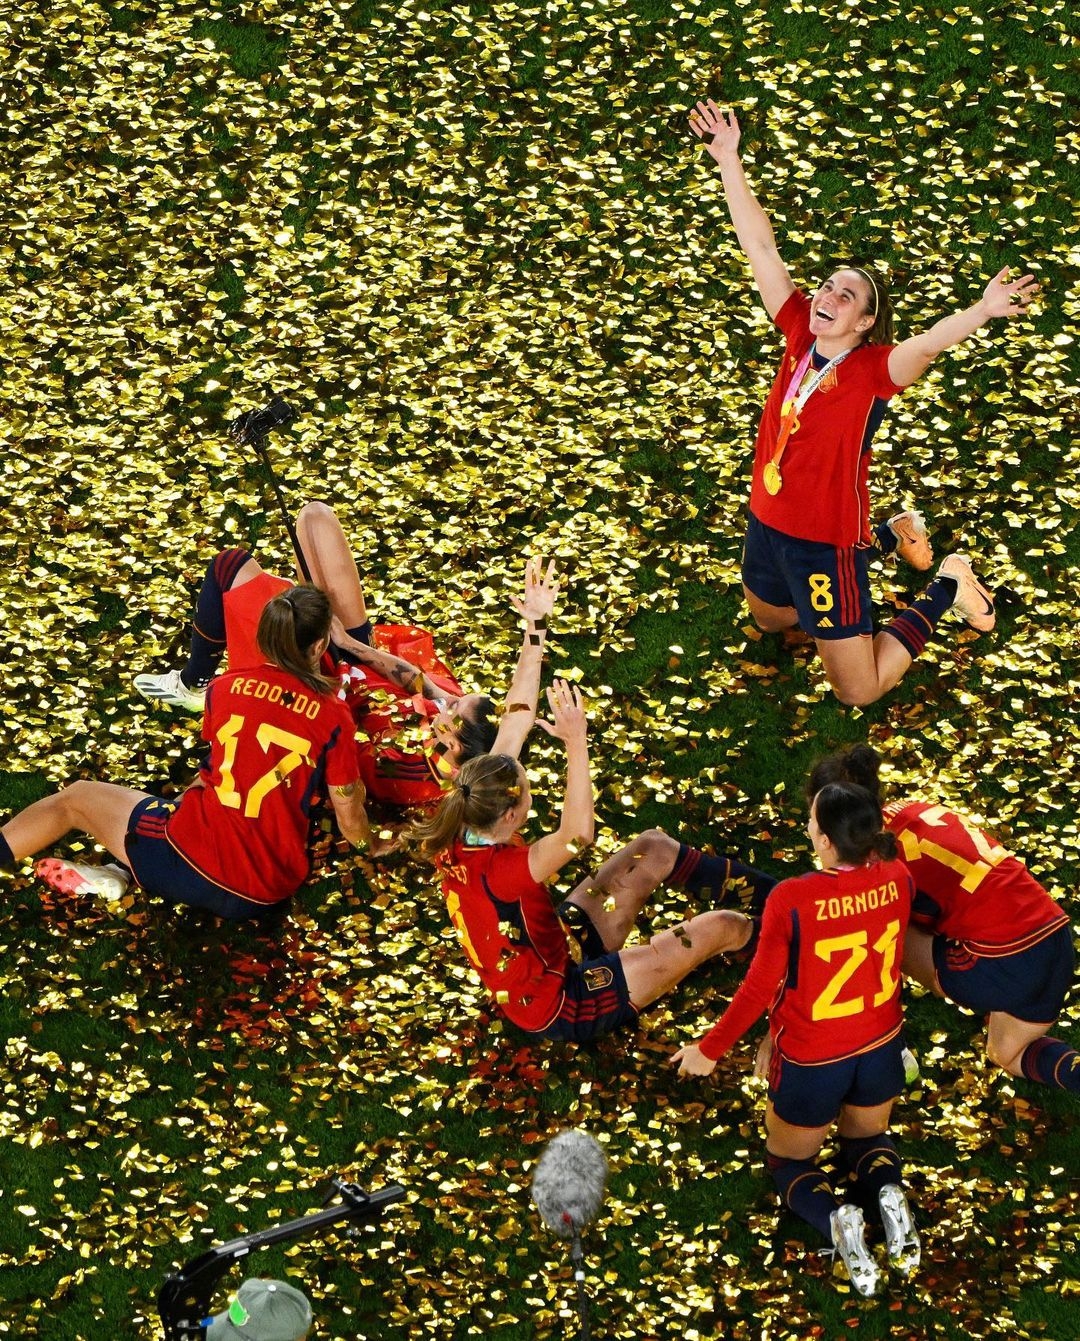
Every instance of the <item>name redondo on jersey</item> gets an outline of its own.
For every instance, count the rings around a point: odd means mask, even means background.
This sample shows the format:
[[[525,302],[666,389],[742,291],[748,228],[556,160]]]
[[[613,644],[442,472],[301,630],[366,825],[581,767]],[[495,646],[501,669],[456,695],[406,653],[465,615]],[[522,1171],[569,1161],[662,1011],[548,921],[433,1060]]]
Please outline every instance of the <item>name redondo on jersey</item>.
[[[279,704],[311,721],[317,717],[321,709],[319,700],[308,695],[256,677],[239,677],[232,682],[229,690],[231,694],[244,696]]]
[[[886,884],[867,890],[855,895],[845,895],[815,900],[817,920],[828,920],[836,918],[853,916],[887,906],[900,900],[900,892],[895,882],[891,881]]]

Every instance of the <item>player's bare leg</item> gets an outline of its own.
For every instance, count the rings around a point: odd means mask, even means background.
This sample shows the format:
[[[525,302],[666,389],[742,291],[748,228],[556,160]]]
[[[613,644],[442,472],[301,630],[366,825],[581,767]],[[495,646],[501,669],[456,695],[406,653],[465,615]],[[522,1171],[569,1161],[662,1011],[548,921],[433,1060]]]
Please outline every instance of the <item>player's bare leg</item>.
[[[311,502],[302,508],[296,519],[297,537],[310,573],[310,581],[330,597],[333,612],[348,631],[365,625],[368,617],[363,589],[350,546],[334,511],[325,503]]]
[[[798,614],[793,606],[776,606],[763,601],[751,592],[744,584],[743,589],[745,599],[752,617],[759,628],[765,632],[779,632],[796,627],[798,623]]]
[[[746,915],[729,910],[714,910],[699,914],[675,928],[658,932],[647,944],[622,948],[619,953],[631,1000],[641,1010],[671,990],[694,969],[709,958],[742,949],[750,939],[754,925]]]
[[[831,640],[816,639],[816,646],[832,689],[841,702],[853,706],[865,706],[876,701],[897,685],[912,663],[912,656],[898,639],[883,632],[873,637],[863,636]]]
[[[621,948],[648,898],[673,871],[679,854],[679,843],[658,828],[644,832],[605,861],[594,876],[586,878],[570,893],[568,901],[584,909],[608,951]]]
[[[990,1014],[988,1022],[986,1052],[989,1059],[1011,1075],[1017,1077],[1025,1075],[1020,1062],[1024,1053],[1031,1043],[1047,1034],[1053,1025],[1054,1020],[1043,1024],[1024,1021],[999,1010]]]
[[[70,831],[79,830],[91,835],[94,840],[122,861],[126,860],[124,841],[132,812],[137,804],[148,797],[146,793],[109,783],[86,781],[77,781],[61,791],[31,804],[0,829],[15,859],[20,860],[48,848]]]

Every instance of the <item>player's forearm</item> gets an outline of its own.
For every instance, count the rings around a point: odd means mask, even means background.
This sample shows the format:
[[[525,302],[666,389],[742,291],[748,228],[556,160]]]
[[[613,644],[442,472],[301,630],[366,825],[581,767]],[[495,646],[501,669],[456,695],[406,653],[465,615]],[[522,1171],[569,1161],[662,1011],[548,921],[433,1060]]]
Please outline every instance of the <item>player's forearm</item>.
[[[343,787],[332,787],[331,798],[339,829],[343,837],[354,847],[371,844],[371,831],[366,809],[366,791],[362,783],[357,782]]]
[[[354,657],[362,665],[369,667],[403,689],[412,692],[423,692],[431,698],[446,693],[432,684],[412,663],[381,650],[377,649],[345,635],[339,638],[337,646]]]
[[[503,708],[494,753],[507,753],[516,757],[536,720],[546,638],[546,621],[542,623],[529,622],[514,671],[510,687]]]
[[[757,253],[776,250],[775,234],[770,221],[757,199],[748,181],[738,152],[729,152],[717,160],[725,190],[725,198],[736,236],[745,254],[752,260]]]
[[[595,835],[595,820],[594,797],[587,740],[567,742],[567,764],[566,787],[558,834],[567,844],[591,845]]]
[[[889,359],[889,375],[897,385],[906,386],[917,379],[940,354],[966,340],[992,318],[983,300],[982,298],[970,307],[941,319],[928,329],[904,341],[891,352]]]

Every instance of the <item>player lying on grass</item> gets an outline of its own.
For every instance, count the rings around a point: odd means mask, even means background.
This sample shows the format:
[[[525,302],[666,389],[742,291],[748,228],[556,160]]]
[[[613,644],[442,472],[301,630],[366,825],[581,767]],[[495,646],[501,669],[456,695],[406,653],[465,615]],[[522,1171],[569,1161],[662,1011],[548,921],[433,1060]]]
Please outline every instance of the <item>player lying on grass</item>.
[[[948,555],[924,593],[873,637],[867,565],[870,540],[868,478],[872,441],[890,398],[918,379],[941,353],[965,340],[992,319],[1020,317],[1039,291],[1031,275],[1010,282],[1007,269],[992,278],[978,302],[899,344],[893,344],[892,315],[882,276],[874,269],[846,265],[835,269],[812,296],[798,290],[777,248],[772,226],[749,186],[739,156],[740,128],[736,116],[710,101],[697,103],[690,124],[720,168],[732,223],[766,310],[786,339],[784,356],[763,412],[756,441],[748,525],[743,557],[743,590],[752,616],[763,631],[780,631],[797,626],[813,637],[834,693],[846,704],[870,704],[895,686],[924,647],[944,613],[953,606],[970,626],[983,632],[994,627],[994,601],[961,554]]]
[[[853,1201],[842,1201],[816,1160],[834,1124],[837,1128],[840,1166],[856,1200],[881,1214],[889,1262],[905,1276],[915,1271],[921,1252],[903,1190],[902,1164],[887,1131],[893,1103],[904,1087],[899,960],[913,896],[912,878],[896,856],[896,838],[884,831],[880,807],[868,791],[847,782],[824,787],[812,800],[808,830],[821,870],[776,884],[765,905],[758,945],[746,977],[723,1016],[700,1041],[678,1050],[672,1058],[681,1074],[706,1075],[767,1009],[773,1045],[765,1123],[768,1167],[783,1202],[834,1243],[859,1294],[873,1295],[880,1284],[880,1272],[866,1245],[863,1212]]]
[[[522,644],[505,704],[500,714],[487,694],[465,693],[446,666],[435,657],[430,635],[410,626],[372,626],[356,563],[336,515],[325,503],[308,503],[297,516],[296,532],[311,581],[328,593],[334,612],[331,655],[342,677],[359,731],[361,772],[370,800],[393,806],[431,805],[442,797],[442,785],[465,760],[490,750],[518,757],[535,719],[548,622],[559,590],[553,567],[533,558],[526,563],[523,593],[512,602],[525,624]],[[197,601],[188,659],[184,667],[161,675],[137,675],[134,687],[147,699],[193,711],[200,711],[207,686],[227,652],[230,668],[243,667],[256,656],[250,635],[267,600],[292,584],[265,571],[247,550],[227,548],[210,563]]]
[[[262,663],[218,677],[206,692],[203,733],[210,751],[196,783],[177,800],[162,800],[142,792],[104,782],[80,781],[29,806],[0,828],[0,865],[8,867],[52,845],[72,829],[85,831],[123,863],[94,866],[52,857],[37,864],[37,873],[55,890],[120,897],[133,876],[148,893],[235,920],[256,918],[290,897],[309,877],[312,830],[328,795],[343,836],[355,845],[369,837],[352,715],[318,665],[329,644],[331,609],[325,594],[304,585],[276,595],[264,608],[256,632]]]
[[[557,830],[526,845],[519,836],[530,811],[531,793],[526,771],[510,755],[490,754],[466,762],[435,815],[414,824],[408,832],[436,864],[450,917],[472,964],[499,1010],[518,1027],[538,1037],[581,1043],[636,1023],[638,1014],[709,957],[745,947],[753,931],[750,918],[727,908],[704,911],[638,945],[624,945],[648,896],[661,884],[681,887],[719,902],[740,883],[749,883],[760,901],[776,881],[726,857],[707,855],[653,829],[618,851],[555,908],[547,885],[594,837],[594,807],[585,713],[580,692],[559,679],[547,693],[553,719],[539,724],[566,747],[566,791]]]
[[[1066,1042],[1047,1036],[1061,1012],[1073,979],[1074,955],[1069,917],[1016,857],[969,820],[942,805],[915,800],[900,800],[885,806],[886,825],[899,839],[899,855],[914,879],[916,896],[902,962],[903,972],[936,994],[987,1016],[986,1052],[990,1060],[1012,1075],[1080,1094],[1080,1054]],[[879,757],[870,746],[858,746],[820,761],[811,773],[811,789],[842,778],[857,782],[879,799]]]

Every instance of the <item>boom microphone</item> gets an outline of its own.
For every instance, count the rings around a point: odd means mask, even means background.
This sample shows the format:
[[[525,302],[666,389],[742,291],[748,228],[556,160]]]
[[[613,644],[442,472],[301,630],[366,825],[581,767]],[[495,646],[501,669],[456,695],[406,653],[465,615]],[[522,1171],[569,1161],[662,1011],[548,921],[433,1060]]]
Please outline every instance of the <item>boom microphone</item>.
[[[534,1175],[531,1195],[545,1224],[560,1238],[571,1241],[571,1256],[577,1293],[580,1341],[589,1341],[589,1327],[581,1233],[598,1216],[606,1184],[607,1160],[597,1141],[582,1130],[568,1130],[560,1133],[551,1141],[538,1163]]]
[[[544,1222],[560,1239],[568,1240],[579,1234],[596,1219],[600,1209],[606,1184],[608,1163],[599,1144],[592,1136],[581,1130],[568,1130],[560,1133],[550,1142],[535,1170],[531,1196]]]

